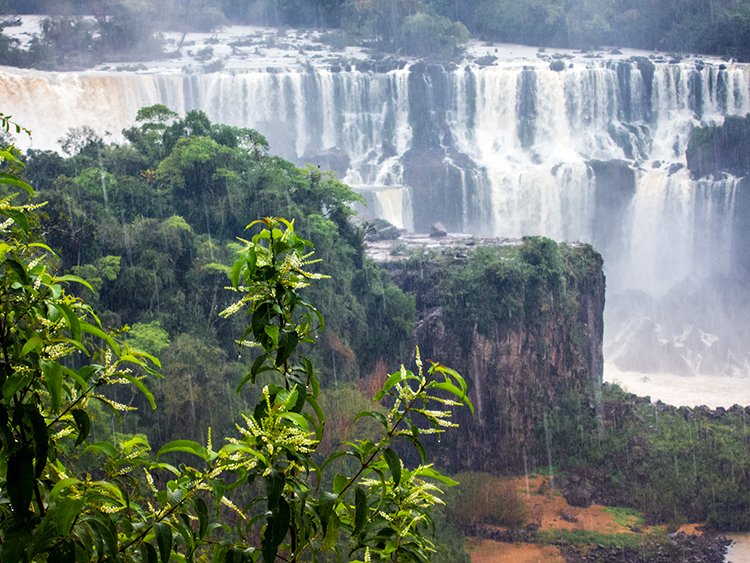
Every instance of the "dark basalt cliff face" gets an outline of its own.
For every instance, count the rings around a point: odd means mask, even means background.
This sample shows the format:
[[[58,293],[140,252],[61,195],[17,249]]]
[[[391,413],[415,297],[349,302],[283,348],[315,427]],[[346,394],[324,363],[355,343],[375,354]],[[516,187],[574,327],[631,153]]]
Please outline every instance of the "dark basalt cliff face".
[[[750,113],[746,117],[732,116],[727,116],[722,126],[699,127],[692,131],[686,153],[688,166],[694,178],[712,176],[719,177],[722,173],[727,173],[737,176],[746,176],[750,174]]]
[[[532,238],[521,241],[491,241],[471,239],[444,241],[439,247],[414,249],[414,243],[401,243],[398,251],[411,257],[380,256],[396,283],[416,297],[419,319],[415,337],[424,359],[434,359],[459,371],[467,380],[475,410],[474,417],[464,408],[455,414],[461,426],[429,444],[432,459],[451,470],[520,471],[548,465],[545,427],[548,415],[564,401],[581,409],[595,409],[601,384],[604,293],[605,286],[601,257],[589,245],[571,246],[558,245],[548,239]]]

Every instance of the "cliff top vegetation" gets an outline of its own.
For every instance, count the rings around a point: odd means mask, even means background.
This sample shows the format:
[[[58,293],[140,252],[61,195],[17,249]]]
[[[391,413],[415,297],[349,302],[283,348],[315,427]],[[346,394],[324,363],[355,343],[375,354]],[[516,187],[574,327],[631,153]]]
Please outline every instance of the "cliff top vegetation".
[[[121,0],[5,0],[0,7],[0,14],[49,14],[41,34],[33,40],[28,51],[19,49],[14,41],[5,35],[0,35],[0,50],[6,63],[19,66],[51,67],[84,66],[105,57],[153,57],[161,54],[159,32],[167,30],[208,32],[228,23],[331,29],[330,40],[341,45],[358,44],[393,53],[444,58],[456,57],[470,35],[484,40],[550,47],[589,49],[598,46],[614,46],[666,51],[712,54],[747,60],[750,55],[750,0],[677,0],[670,2],[652,2],[648,0],[588,0],[581,2],[566,0],[306,0],[255,0],[244,2],[225,0],[171,0],[166,2]],[[13,25],[13,18],[6,18],[4,25]]]

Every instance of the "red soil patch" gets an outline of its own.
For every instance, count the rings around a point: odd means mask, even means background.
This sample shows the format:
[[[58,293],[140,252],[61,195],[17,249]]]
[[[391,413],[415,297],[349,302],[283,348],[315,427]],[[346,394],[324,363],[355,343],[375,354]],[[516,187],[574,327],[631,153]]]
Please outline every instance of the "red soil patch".
[[[553,488],[554,484],[550,485],[549,479],[545,477],[534,477],[529,479],[527,490],[525,478],[511,480],[526,503],[530,522],[538,524],[541,530],[587,530],[610,534],[621,533],[632,533],[629,526],[623,526],[615,521],[614,515],[601,505],[593,505],[587,508],[573,507],[566,502],[561,493]]]
[[[564,563],[564,559],[557,548],[553,546],[545,546],[534,544],[520,544],[502,543],[489,540],[474,540],[469,543],[468,550],[470,554],[472,563]]]
[[[618,523],[614,514],[601,505],[593,505],[586,508],[574,507],[569,505],[547,477],[532,477],[528,479],[523,477],[507,480],[515,487],[528,508],[528,523],[540,525],[540,531],[557,530],[580,530],[593,531],[608,534],[625,534],[636,533],[630,528],[637,525],[634,517],[630,521]],[[468,548],[472,563],[524,563],[547,562],[555,563],[564,561],[558,549],[553,546],[534,544],[511,544],[476,538],[470,540]],[[679,529],[688,534],[702,534],[698,525],[690,524]]]

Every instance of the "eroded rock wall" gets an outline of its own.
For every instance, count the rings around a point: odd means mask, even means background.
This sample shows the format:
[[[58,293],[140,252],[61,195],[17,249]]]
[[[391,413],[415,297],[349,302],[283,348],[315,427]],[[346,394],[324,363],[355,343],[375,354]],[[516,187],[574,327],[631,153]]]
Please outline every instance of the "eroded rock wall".
[[[602,350],[604,294],[605,286],[601,257],[588,245],[564,246],[545,239],[536,238],[492,248],[473,242],[446,245],[440,250],[420,251],[418,256],[403,260],[390,260],[385,264],[401,288],[416,295],[419,319],[415,337],[424,359],[433,359],[458,370],[467,380],[475,410],[473,417],[463,408],[455,414],[461,426],[429,444],[434,460],[451,470],[522,471],[548,465],[545,425],[548,414],[564,401],[577,403],[583,410],[595,409],[602,376]]]

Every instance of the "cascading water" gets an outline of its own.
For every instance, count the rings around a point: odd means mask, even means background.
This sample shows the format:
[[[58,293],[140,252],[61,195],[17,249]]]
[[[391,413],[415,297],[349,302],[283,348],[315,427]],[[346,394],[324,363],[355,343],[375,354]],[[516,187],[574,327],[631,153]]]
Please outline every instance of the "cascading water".
[[[311,64],[185,76],[175,72],[134,74],[121,72],[46,73],[0,69],[0,86],[5,110],[34,131],[34,147],[51,148],[67,128],[86,124],[111,133],[130,125],[139,107],[161,102],[179,112],[200,108],[214,121],[258,129],[268,137],[273,151],[298,162],[312,162],[335,170],[344,181],[368,191],[378,213],[400,227],[426,231],[433,222],[442,221],[450,230],[509,237],[537,234],[592,243],[604,254],[608,278],[607,359],[625,370],[746,374],[750,359],[743,346],[750,332],[718,317],[717,309],[684,299],[701,300],[695,288],[710,287],[726,294],[722,280],[737,281],[736,198],[743,192],[741,179],[730,177],[694,180],[687,171],[685,152],[692,127],[723,122],[724,116],[750,113],[750,65],[693,59],[676,62],[628,56],[576,57],[552,71],[548,61],[531,58],[502,60],[486,66],[469,63],[455,66],[399,62],[377,72],[344,65]],[[675,357],[669,362],[644,357],[666,350]],[[65,116],[50,122],[49,115]],[[726,302],[718,309],[732,310]]]

